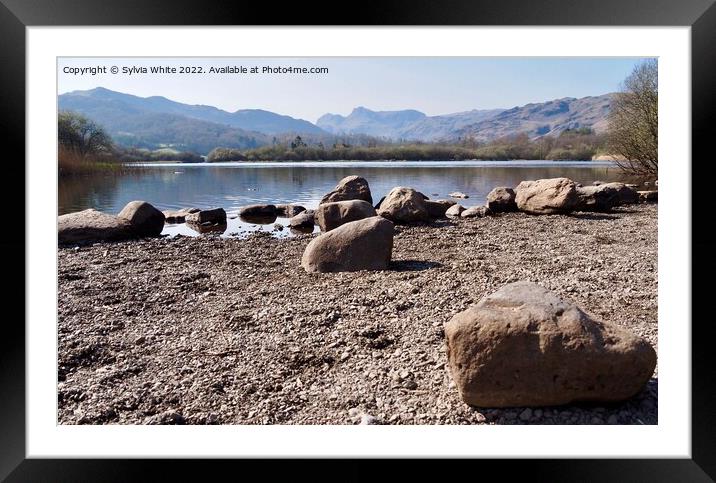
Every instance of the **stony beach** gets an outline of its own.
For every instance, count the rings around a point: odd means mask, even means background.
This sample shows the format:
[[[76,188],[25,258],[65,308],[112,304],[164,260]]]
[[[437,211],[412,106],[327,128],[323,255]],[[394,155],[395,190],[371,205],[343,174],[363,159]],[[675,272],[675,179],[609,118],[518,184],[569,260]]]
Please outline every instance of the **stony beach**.
[[[523,280],[536,282],[603,321],[611,322],[647,339],[657,351],[657,204],[638,204],[621,206],[608,213],[579,212],[544,216],[515,212],[480,218],[445,219],[396,227],[390,269],[370,272],[308,273],[301,267],[301,255],[315,234],[277,240],[266,234],[254,234],[245,239],[226,239],[214,235],[107,242],[59,249],[58,340],[58,414],[59,424],[595,424],[657,424],[657,371],[643,392],[621,404],[493,409],[472,407],[463,402],[447,368],[444,326],[453,316],[508,283]]]

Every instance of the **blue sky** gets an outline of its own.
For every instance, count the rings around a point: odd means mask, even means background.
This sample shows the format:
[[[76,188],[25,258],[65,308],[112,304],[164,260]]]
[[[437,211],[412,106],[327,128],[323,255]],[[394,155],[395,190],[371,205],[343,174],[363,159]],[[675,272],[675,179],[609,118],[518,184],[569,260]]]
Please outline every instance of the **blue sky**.
[[[58,58],[58,93],[102,87],[143,97],[159,95],[184,103],[212,105],[228,111],[251,108],[259,108],[315,122],[322,114],[329,113],[347,115],[356,105],[376,110],[417,109],[429,115],[438,115],[476,109],[506,108],[563,97],[579,97],[604,94],[618,90],[622,81],[641,59],[633,58],[477,58],[454,57],[369,58],[314,58],[140,58]],[[122,67],[178,66],[198,66],[208,71],[211,66],[219,67],[228,65],[263,68],[269,66],[327,67],[328,74],[132,74],[122,74]],[[102,66],[107,68],[107,74],[77,75],[63,72],[66,67],[87,67]],[[117,66],[121,73],[111,74],[110,66]]]

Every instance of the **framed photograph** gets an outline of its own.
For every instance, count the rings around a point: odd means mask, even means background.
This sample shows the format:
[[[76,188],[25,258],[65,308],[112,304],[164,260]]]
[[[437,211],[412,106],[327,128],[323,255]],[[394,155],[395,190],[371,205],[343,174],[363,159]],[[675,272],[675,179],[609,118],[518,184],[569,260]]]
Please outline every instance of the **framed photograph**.
[[[496,465],[503,459],[527,459],[510,471],[602,480],[711,481],[714,477],[714,388],[707,301],[715,240],[697,216],[708,205],[708,188],[693,187],[692,178],[709,180],[706,146],[714,134],[716,11],[712,1],[662,2],[452,2],[448,5],[364,4],[351,19],[315,18],[305,8],[156,2],[136,7],[131,3],[0,1],[4,129],[25,163],[8,162],[10,184],[25,203],[23,230],[7,235],[6,250],[26,255],[7,289],[9,302],[24,295],[24,322],[9,316],[1,366],[3,386],[1,476],[9,481],[132,480],[140,470],[183,475],[190,459],[215,475],[224,465],[208,466],[207,458],[479,458]],[[352,476],[360,478],[366,465],[354,461]]]

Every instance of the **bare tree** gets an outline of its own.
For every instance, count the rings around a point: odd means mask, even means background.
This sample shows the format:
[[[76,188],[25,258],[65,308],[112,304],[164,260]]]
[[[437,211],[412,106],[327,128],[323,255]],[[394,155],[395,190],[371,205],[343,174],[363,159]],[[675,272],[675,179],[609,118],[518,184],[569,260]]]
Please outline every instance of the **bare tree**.
[[[67,111],[61,111],[58,116],[58,140],[60,145],[75,151],[81,155],[94,154],[110,152],[113,146],[111,137],[106,133],[102,127],[80,114]]]
[[[610,152],[618,158],[614,161],[623,169],[629,173],[643,175],[657,175],[658,171],[658,60],[649,59],[637,65],[624,82],[622,91],[614,95],[608,119],[609,125],[607,133]]]

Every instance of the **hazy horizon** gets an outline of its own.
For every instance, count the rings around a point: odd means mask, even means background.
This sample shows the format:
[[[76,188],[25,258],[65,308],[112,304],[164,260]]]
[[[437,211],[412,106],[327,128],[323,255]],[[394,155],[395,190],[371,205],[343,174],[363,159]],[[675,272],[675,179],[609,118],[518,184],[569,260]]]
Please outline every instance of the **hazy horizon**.
[[[449,114],[477,109],[504,109],[561,98],[597,96],[617,91],[621,83],[641,58],[390,58],[368,58],[208,58],[193,59],[129,58],[58,58],[58,94],[100,87],[140,97],[161,96],[177,102],[196,105],[207,105],[231,112],[243,109],[262,109],[315,123],[319,117],[327,113],[347,116],[356,106],[378,111],[414,109],[431,116]],[[302,74],[286,73],[206,73],[211,68],[225,66],[258,67],[272,69],[279,66],[327,68],[327,73]],[[137,71],[151,67],[199,66],[204,70],[204,74],[144,73]],[[63,72],[66,68],[101,67],[108,69],[106,73],[75,75]],[[115,75],[108,71],[111,66],[117,66],[121,71]],[[137,69],[132,73],[121,73],[124,67]]]

